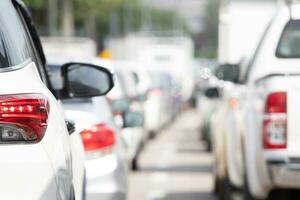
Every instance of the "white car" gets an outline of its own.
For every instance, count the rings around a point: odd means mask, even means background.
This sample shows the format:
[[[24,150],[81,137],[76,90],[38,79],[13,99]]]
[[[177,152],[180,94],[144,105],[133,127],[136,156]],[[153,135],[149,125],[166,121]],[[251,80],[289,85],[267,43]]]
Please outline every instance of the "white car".
[[[138,170],[139,166],[138,162],[139,156],[147,136],[143,126],[144,124],[144,111],[143,102],[138,99],[139,95],[137,90],[137,86],[135,82],[134,74],[131,71],[119,68],[118,68],[116,72],[119,81],[116,87],[121,87],[117,90],[122,90],[124,95],[123,97],[113,99],[112,96],[109,95],[112,106],[114,113],[121,113],[124,122],[127,114],[133,114],[140,119],[133,120],[140,123],[129,125],[123,122],[122,131],[122,135],[127,145],[127,154],[129,165],[132,170]]]
[[[39,37],[25,8],[21,1],[1,0],[0,5],[0,76],[0,82],[4,85],[0,89],[0,151],[1,159],[0,164],[1,188],[0,199],[18,199],[31,200],[44,199],[71,200],[83,198],[84,167],[80,158],[83,149],[78,135],[73,134],[73,126],[69,124],[67,128],[63,112],[60,105],[50,91],[51,87],[45,67],[46,63]],[[102,74],[104,78],[111,75],[87,66],[78,66],[74,69],[72,64],[63,66],[64,94],[70,97],[80,95],[82,91],[77,90],[74,86],[90,80],[79,79],[75,80],[73,75],[82,69]],[[85,92],[85,96],[99,95],[107,89],[100,86],[94,90]]]
[[[239,91],[236,96],[233,91],[231,94],[237,98],[237,103],[238,107],[232,112],[234,117],[232,119],[239,125],[234,127],[229,128],[227,140],[226,157],[228,170],[226,175],[230,181],[230,185],[244,188],[244,199],[271,199],[275,198],[284,199],[296,199],[294,191],[300,191],[300,157],[299,116],[300,111],[298,104],[300,97],[300,71],[299,67],[300,63],[300,14],[299,16],[300,9],[299,5],[292,5],[291,7],[283,6],[279,11],[265,33],[256,51],[250,60],[248,64],[241,68],[241,76],[243,81],[238,85],[234,86],[233,90]]]
[[[124,142],[121,137],[121,132],[114,120],[109,103],[105,97],[82,98],[70,99],[61,97],[61,102],[67,119],[75,123],[77,135],[80,135],[84,145],[85,153],[86,188],[86,200],[101,199],[116,199],[125,200],[127,196],[127,165]],[[68,61],[84,61],[92,63],[106,64],[99,59],[93,58],[81,58],[73,59],[66,56],[64,57],[58,57],[49,59],[48,66],[51,82],[56,90],[60,90],[62,85],[62,78],[60,73],[61,69],[61,63]],[[91,78],[94,77],[89,74],[83,74],[82,77]],[[100,68],[100,66],[94,66]],[[108,71],[106,68],[103,69]]]
[[[150,77],[152,83],[147,95],[147,100],[145,103],[145,127],[152,137],[158,134],[161,129],[169,123],[171,122],[173,115],[172,110],[177,109],[178,108],[173,107],[173,90],[172,79],[171,75],[167,72],[162,70],[149,70]]]

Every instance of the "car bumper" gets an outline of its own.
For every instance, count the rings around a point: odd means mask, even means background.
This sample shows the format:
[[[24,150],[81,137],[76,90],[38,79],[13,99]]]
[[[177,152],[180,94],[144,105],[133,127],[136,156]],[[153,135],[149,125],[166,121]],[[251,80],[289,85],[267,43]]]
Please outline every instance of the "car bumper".
[[[90,194],[87,198],[86,200],[125,200],[126,198],[126,194],[124,193],[108,193],[106,194],[102,193],[98,193],[100,194],[94,193],[96,194]]]
[[[271,179],[275,187],[284,188],[291,188],[300,189],[300,184],[299,179],[300,181],[300,162],[287,162],[283,160],[270,161],[269,159],[268,163],[268,167],[269,165]]]
[[[2,145],[0,148],[1,161],[0,159],[0,178],[1,176],[0,186],[1,190],[0,195],[0,199],[13,199],[32,200],[43,199],[47,200],[62,199],[67,196],[68,190],[67,192],[62,181],[59,186],[55,177],[66,177],[65,170],[55,172],[51,166],[51,163],[46,152],[39,142],[38,144],[26,145],[11,145],[10,147]]]
[[[115,154],[111,154],[97,159],[89,160],[85,161],[86,173],[86,199],[88,200],[97,198],[98,199],[110,199],[114,197],[126,197],[127,183],[126,166],[125,168],[126,163],[123,163]]]

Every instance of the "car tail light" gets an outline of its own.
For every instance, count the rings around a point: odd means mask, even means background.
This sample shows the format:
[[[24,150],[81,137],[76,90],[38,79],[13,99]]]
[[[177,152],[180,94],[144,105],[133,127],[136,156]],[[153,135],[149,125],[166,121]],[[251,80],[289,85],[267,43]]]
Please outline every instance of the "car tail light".
[[[274,92],[276,93],[271,93],[267,98],[265,107],[265,111],[263,125],[263,140],[264,148],[267,149],[283,149],[287,148],[287,96],[286,92]]]
[[[238,106],[238,99],[236,98],[230,98],[228,102],[230,107],[233,109],[236,109]]]
[[[81,131],[81,136],[84,146],[84,148],[87,153],[94,152],[100,152],[102,153],[107,151],[111,151],[111,149],[114,145],[115,143],[115,139],[114,130],[104,124],[97,124],[88,129]]]
[[[15,95],[4,95],[0,96],[0,142],[3,143],[31,142],[35,142],[40,141],[43,137],[46,131],[48,123],[49,104],[47,98],[40,94],[19,94]]]
[[[162,91],[159,89],[152,89],[148,92],[151,94],[160,95],[162,94]]]

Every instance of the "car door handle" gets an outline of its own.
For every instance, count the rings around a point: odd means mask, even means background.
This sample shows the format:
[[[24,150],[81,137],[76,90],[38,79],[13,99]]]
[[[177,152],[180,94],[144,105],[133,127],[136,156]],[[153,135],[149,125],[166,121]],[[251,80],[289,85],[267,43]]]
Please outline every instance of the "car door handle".
[[[75,123],[71,121],[66,120],[65,122],[67,127],[67,129],[69,133],[69,135],[73,134],[75,132],[76,128],[75,127]]]

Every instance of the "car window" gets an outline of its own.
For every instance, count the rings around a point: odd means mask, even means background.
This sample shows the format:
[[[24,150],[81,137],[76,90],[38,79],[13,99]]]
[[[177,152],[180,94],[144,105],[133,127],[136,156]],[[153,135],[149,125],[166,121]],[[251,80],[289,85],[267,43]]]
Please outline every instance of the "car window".
[[[35,63],[37,67],[38,71],[43,82],[50,88],[52,88],[50,85],[47,72],[43,63],[36,47],[36,45],[33,40],[26,24],[26,21],[22,15],[20,10],[18,8],[18,15],[21,21],[23,26],[26,33],[25,38],[27,42],[28,48],[30,50],[29,53],[31,58]]]
[[[117,71],[116,73],[120,81],[122,89],[123,89],[128,97],[135,97],[137,94],[137,90],[134,78],[134,76],[131,72],[125,71],[119,70],[121,71]]]
[[[21,20],[18,15],[17,11],[13,6],[10,0],[1,0],[0,3],[0,68],[7,68],[19,65],[23,63],[28,59],[32,58],[33,53],[29,42],[27,37],[26,39],[26,30],[25,30]]]
[[[300,58],[300,20],[291,20],[286,26],[283,32],[277,49],[276,56],[280,58]]]
[[[48,72],[50,80],[51,83],[54,90],[59,90],[63,89],[63,80],[61,74],[61,65],[49,64],[48,67]]]
[[[166,73],[154,71],[150,71],[150,76],[152,80],[152,87],[161,89],[165,91],[171,90],[170,89],[172,84],[171,77]]]

